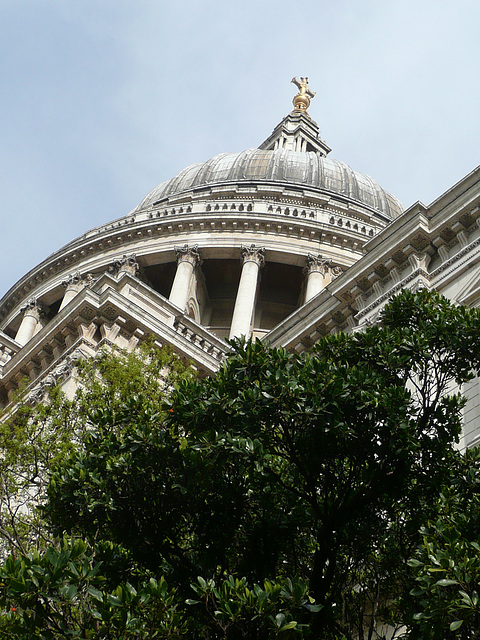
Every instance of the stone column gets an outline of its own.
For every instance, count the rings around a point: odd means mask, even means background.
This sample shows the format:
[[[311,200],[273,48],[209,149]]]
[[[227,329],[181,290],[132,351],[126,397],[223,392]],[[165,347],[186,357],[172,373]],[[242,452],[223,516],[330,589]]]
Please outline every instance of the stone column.
[[[229,337],[233,338],[242,336],[249,337],[251,324],[254,310],[257,289],[259,270],[264,264],[265,260],[264,256],[265,248],[252,245],[249,247],[242,247],[242,257],[243,263],[240,281],[237,292],[231,328]]]
[[[171,302],[184,311],[188,300],[188,296],[192,275],[195,267],[201,260],[198,251],[198,244],[190,248],[187,244],[182,247],[175,247],[175,251],[177,259],[177,268],[169,299]]]
[[[23,318],[15,338],[16,342],[23,346],[30,340],[41,326],[40,323],[40,318],[41,310],[35,299],[31,299],[22,309],[23,314]]]
[[[333,265],[331,260],[322,258],[320,254],[316,256],[308,254],[306,262],[306,266],[304,271],[307,275],[306,291],[305,296],[305,303],[319,293],[325,286],[331,282],[334,278],[343,273],[342,267]]]
[[[66,289],[61,304],[59,308],[59,312],[75,297],[84,286],[79,272],[74,272],[69,275],[67,279],[62,282],[62,286]]]
[[[327,283],[328,277],[328,271],[331,266],[331,260],[323,259],[321,255],[315,256],[311,254],[308,254],[306,262],[305,272],[307,276],[305,299],[306,302],[315,296],[324,288]]]

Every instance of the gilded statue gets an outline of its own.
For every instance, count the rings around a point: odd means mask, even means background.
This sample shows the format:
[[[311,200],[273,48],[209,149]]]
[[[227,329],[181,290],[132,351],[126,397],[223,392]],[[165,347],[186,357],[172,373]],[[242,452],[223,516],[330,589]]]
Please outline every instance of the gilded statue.
[[[299,81],[295,76],[291,82],[295,84],[299,88],[299,92],[293,99],[293,104],[295,109],[301,111],[306,112],[310,104],[310,99],[314,97],[315,93],[309,88],[308,83],[308,77],[301,77]]]

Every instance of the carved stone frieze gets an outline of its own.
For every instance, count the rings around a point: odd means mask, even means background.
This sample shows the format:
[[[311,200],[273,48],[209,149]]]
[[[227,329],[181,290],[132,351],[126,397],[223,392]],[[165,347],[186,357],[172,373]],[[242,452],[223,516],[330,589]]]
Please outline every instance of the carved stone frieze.
[[[4,345],[0,345],[0,366],[4,365],[7,362],[11,359],[14,354],[14,351],[10,348]]]
[[[405,288],[413,289],[417,286],[416,282],[422,282],[420,288],[430,288],[430,282],[427,280],[428,274],[426,274],[427,277],[420,275],[418,270],[411,273],[399,283],[389,289],[379,297],[359,311],[356,315],[357,319],[361,318],[368,314],[372,310],[379,305],[384,306],[387,300]]]
[[[413,252],[408,255],[408,260],[414,271],[421,271],[428,274],[428,266],[431,260],[431,256],[425,252],[419,253]]]
[[[341,275],[344,271],[343,267],[339,266],[341,265],[336,265],[331,268],[331,275],[332,279],[333,279]]]

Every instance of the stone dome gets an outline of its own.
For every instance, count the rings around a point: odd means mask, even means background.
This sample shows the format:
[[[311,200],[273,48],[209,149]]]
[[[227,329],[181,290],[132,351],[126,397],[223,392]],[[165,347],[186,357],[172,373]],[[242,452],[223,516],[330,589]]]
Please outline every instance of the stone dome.
[[[236,153],[221,153],[204,162],[190,165],[181,171],[174,177],[160,184],[149,193],[134,211],[139,211],[161,202],[168,198],[187,192],[224,184],[279,183],[295,185],[339,198],[356,202],[389,219],[394,219],[402,213],[404,207],[396,198],[387,192],[374,180],[368,176],[353,170],[343,162],[328,158],[316,151],[299,152],[283,148],[271,150],[255,148]]]
[[[352,170],[347,164],[326,157],[332,151],[320,137],[318,125],[304,111],[294,110],[280,122],[269,137],[257,147],[237,153],[221,153],[204,162],[193,164],[153,189],[132,212],[114,221],[90,230],[57,251],[24,276],[0,301],[0,335],[5,334],[13,345],[24,344],[26,327],[29,340],[48,326],[64,320],[64,309],[75,300],[90,305],[93,288],[102,297],[103,286],[116,286],[116,276],[126,272],[136,278],[128,305],[144,304],[139,325],[144,333],[153,331],[148,322],[152,315],[163,325],[184,331],[186,317],[207,332],[209,341],[222,340],[230,335],[253,335],[260,338],[270,332],[362,257],[365,245],[402,212],[402,205],[370,177]],[[241,287],[244,264],[247,276],[256,267],[255,282]],[[109,307],[95,298],[94,304],[110,319]],[[243,303],[236,303],[247,295],[250,302],[245,316]],[[91,322],[93,311],[88,307],[83,320]]]

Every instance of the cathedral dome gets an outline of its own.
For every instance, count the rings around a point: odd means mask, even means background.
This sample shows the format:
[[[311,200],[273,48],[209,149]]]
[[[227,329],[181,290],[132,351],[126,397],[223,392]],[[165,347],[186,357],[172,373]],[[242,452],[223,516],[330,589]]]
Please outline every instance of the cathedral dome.
[[[184,340],[186,357],[193,357],[192,348],[202,352],[197,361],[205,363],[205,352],[220,353],[225,347],[224,338],[243,335],[265,336],[360,259],[367,244],[403,210],[401,204],[370,177],[352,170],[347,164],[327,157],[332,149],[320,138],[319,126],[306,112],[312,94],[304,78],[295,83],[301,91],[294,99],[294,110],[286,115],[260,147],[234,153],[221,153],[204,162],[193,164],[153,189],[134,210],[122,217],[88,231],[54,253],[24,276],[0,301],[0,338],[4,335],[11,352],[51,331],[53,354],[58,340],[63,344],[67,311],[75,304],[81,338],[100,343],[114,335],[131,344],[141,339],[128,333],[136,327],[146,335],[153,333],[172,345]],[[117,309],[120,320],[110,328]],[[207,366],[213,371],[217,365],[214,358]]]
[[[202,163],[193,164],[182,170],[174,177],[160,184],[149,193],[135,210],[136,212],[161,203],[171,197],[217,185],[263,183],[281,183],[287,185],[294,185],[317,192],[358,203],[392,220],[403,212],[402,204],[367,175],[354,171],[346,164],[340,161],[328,158],[318,151],[296,151],[284,148],[268,149],[255,148],[236,153],[221,153]]]

